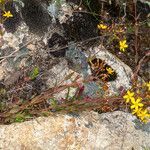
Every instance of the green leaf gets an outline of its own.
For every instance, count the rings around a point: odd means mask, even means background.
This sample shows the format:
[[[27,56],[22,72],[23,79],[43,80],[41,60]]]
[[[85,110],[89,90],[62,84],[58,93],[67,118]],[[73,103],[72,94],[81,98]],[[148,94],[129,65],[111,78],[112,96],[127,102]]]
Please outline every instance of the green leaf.
[[[33,81],[39,74],[39,68],[37,67],[35,67],[30,74],[30,77]]]
[[[25,121],[25,117],[21,114],[19,114],[15,117],[14,121],[16,122],[20,122],[18,123]]]

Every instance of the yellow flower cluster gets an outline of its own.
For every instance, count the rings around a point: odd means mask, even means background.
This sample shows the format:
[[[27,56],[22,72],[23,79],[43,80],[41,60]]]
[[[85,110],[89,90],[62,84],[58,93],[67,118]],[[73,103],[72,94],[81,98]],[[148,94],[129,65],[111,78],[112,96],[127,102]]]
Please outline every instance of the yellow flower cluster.
[[[134,94],[135,93],[130,91],[130,90],[126,91],[128,92],[122,97],[127,101],[125,102],[130,104],[130,107],[133,115],[134,113],[141,121],[145,123],[149,121],[148,120],[150,119],[150,112],[149,114],[148,109],[144,109],[144,104],[142,103],[142,99],[141,97],[137,97],[135,100]]]
[[[112,24],[112,26],[108,26],[106,25],[102,22],[98,24],[97,27],[99,30],[103,30],[105,32],[109,34],[112,34],[113,35],[112,39],[117,39],[119,41],[119,45],[118,46],[121,52],[125,52],[125,51],[128,47],[127,40],[126,42],[125,36],[120,35],[123,34],[125,34],[125,29],[123,27],[119,27],[116,25]]]

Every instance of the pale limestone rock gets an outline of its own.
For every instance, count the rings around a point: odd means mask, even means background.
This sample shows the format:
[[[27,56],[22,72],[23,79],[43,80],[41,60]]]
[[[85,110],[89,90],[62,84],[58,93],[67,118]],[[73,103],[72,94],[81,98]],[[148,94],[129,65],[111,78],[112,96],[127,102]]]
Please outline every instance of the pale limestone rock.
[[[49,79],[47,81],[47,83],[46,83],[49,88],[51,88],[57,85],[63,81],[66,75],[67,76],[69,72],[69,69],[67,65],[67,61],[65,59],[61,59],[59,63],[55,65],[48,71],[49,75]]]
[[[133,148],[136,150],[142,150],[142,147],[150,148],[150,125],[147,124],[147,130],[142,130],[142,128],[136,129],[137,124],[134,123],[135,119],[132,115],[124,112],[117,111],[115,112],[103,114],[99,114],[95,112],[83,112],[79,115],[75,114],[69,115],[63,114],[59,114],[45,118],[44,117],[18,124],[6,125],[0,125],[0,149],[5,150],[66,150],[130,150]]]
[[[56,86],[57,85],[58,87],[61,83],[61,85],[65,85],[72,84],[74,80],[78,77],[78,80],[75,81],[80,82],[82,81],[83,83],[83,79],[81,75],[68,68],[68,65],[66,60],[65,59],[61,59],[59,63],[55,65],[48,71],[49,77],[46,83],[49,88],[52,88]],[[56,94],[54,94],[54,97],[58,100],[62,99],[60,98],[65,98],[67,96],[68,90],[69,89],[66,89]],[[69,90],[69,97],[72,97],[75,93],[77,89],[78,88],[73,88],[72,86]]]

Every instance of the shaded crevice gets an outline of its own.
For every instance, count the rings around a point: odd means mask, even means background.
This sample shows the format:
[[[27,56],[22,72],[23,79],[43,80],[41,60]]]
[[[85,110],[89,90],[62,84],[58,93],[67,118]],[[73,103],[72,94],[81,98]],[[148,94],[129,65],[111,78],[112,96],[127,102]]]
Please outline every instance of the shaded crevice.
[[[59,47],[60,48],[68,45],[66,44],[68,43],[66,39],[62,36],[57,33],[53,33],[50,39],[48,39],[48,47],[50,48],[54,48],[54,49]],[[58,50],[51,52],[53,51],[48,52],[55,57],[64,57],[66,52],[66,48],[63,48]]]
[[[36,0],[23,0],[24,4],[24,6],[21,11],[22,13],[23,18],[25,22],[29,28],[30,31],[36,34],[42,34],[46,32],[47,31],[52,19],[50,15],[48,13],[45,7],[46,7],[46,4],[43,2]]]
[[[63,26],[63,27],[65,34],[66,38],[70,41],[79,41],[86,40],[90,38],[98,36],[98,34],[97,25],[99,21],[96,20],[93,15],[92,15],[85,13],[73,13],[73,15],[66,21],[67,22],[62,24]]]

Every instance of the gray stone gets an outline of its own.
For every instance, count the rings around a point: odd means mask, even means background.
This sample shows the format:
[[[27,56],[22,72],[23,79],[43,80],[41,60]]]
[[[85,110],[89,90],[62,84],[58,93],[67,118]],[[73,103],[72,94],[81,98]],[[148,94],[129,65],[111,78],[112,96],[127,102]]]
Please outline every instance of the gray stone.
[[[109,94],[107,96],[119,94],[120,92],[120,88],[122,88],[125,90],[131,88],[131,80],[133,73],[130,67],[128,66],[124,63],[118,58],[105,49],[102,45],[90,47],[87,51],[81,52],[83,51],[79,48],[78,48],[72,44],[73,45],[70,45],[67,52],[66,53],[66,57],[69,61],[71,65],[71,69],[81,74],[84,78],[85,79],[92,74],[89,66],[87,60],[94,57],[99,58],[104,61],[105,61],[105,63],[112,67],[112,69],[116,71],[117,75],[117,76],[116,80],[107,83],[107,84],[109,88],[107,93]],[[91,91],[96,93],[100,89],[102,89],[102,85],[99,81],[99,86],[94,82],[86,85],[85,86],[86,92],[85,92],[86,94],[91,92]],[[93,94],[88,94],[88,96],[95,95]],[[97,87],[97,91],[96,89]],[[102,93],[101,95],[103,95]]]
[[[109,91],[110,95],[118,94],[120,92],[119,90],[121,86],[123,89],[127,89],[131,88],[131,80],[133,73],[130,67],[128,66],[124,63],[118,58],[114,55],[108,51],[101,45],[100,45],[98,46],[97,46],[93,48],[93,47],[88,50],[88,52],[87,57],[91,58],[94,57],[99,58],[104,61],[105,61],[105,63],[112,67],[112,69],[116,71],[117,75],[117,76],[116,80],[109,82],[108,81]]]
[[[48,118],[41,117],[33,120],[18,124],[16,123],[9,125],[0,125],[0,149],[5,150],[22,150],[20,149],[29,150],[129,150],[133,149],[138,150],[142,150],[145,148],[150,148],[150,132],[141,130],[141,128],[137,129],[135,128],[136,123],[135,122],[136,118],[130,114],[118,111],[110,113],[99,114],[95,112],[83,112],[77,115],[68,114],[60,114],[52,116],[46,117]],[[150,126],[150,124],[147,125]]]

